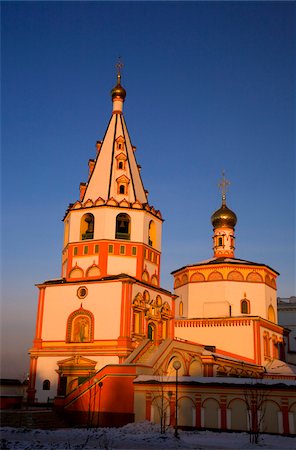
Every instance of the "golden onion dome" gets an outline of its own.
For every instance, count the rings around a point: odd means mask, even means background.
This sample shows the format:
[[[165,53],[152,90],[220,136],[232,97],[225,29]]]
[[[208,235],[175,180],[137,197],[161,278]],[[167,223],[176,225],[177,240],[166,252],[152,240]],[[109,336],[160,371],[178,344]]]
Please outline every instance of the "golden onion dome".
[[[126,96],[126,91],[121,85],[120,80],[121,82],[121,77],[120,73],[118,73],[117,78],[117,84],[111,91],[111,95],[113,100],[116,97],[120,97],[124,102],[124,100]]]
[[[222,202],[222,206],[216,211],[212,214],[211,219],[212,224],[214,228],[223,227],[234,228],[237,222],[237,218],[236,214],[227,207],[226,203]]]

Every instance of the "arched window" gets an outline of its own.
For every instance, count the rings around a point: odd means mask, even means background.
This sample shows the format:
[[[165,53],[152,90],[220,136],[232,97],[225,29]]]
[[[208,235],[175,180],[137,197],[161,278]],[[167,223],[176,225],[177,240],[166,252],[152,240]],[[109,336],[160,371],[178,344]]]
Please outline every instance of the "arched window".
[[[80,239],[83,240],[89,239],[93,239],[94,231],[94,218],[93,214],[88,213],[83,215],[81,219],[80,232]]]
[[[123,169],[123,161],[119,161],[118,164],[118,169]]]
[[[249,314],[250,312],[250,302],[246,299],[242,299],[241,302],[241,314]]]
[[[183,316],[183,303],[184,302],[180,301],[179,306],[179,316]]]
[[[116,220],[116,229],[115,238],[117,239],[121,239],[130,240],[130,217],[126,214],[122,213],[117,215]]]
[[[156,243],[156,227],[155,222],[151,220],[149,223],[148,240],[148,244],[153,247],[155,247]]]
[[[141,315],[139,311],[135,311],[134,314],[133,321],[134,319],[134,332],[136,333],[140,333],[140,323]]]
[[[47,379],[43,381],[43,390],[50,390],[50,380]]]
[[[153,340],[155,339],[155,326],[153,324],[149,324],[148,327],[148,339]]]
[[[223,238],[222,237],[218,237],[218,246],[222,246],[223,244]]]
[[[121,194],[125,194],[125,185],[120,185],[119,188],[119,193]]]
[[[274,334],[272,337],[272,341],[273,357],[274,359],[278,359],[279,357],[279,347],[278,343],[277,338]]]
[[[64,246],[66,246],[69,240],[69,220],[67,220],[65,221],[64,232]]]
[[[266,357],[270,357],[270,340],[269,333],[267,332],[265,332],[263,336],[263,346],[264,356]]]

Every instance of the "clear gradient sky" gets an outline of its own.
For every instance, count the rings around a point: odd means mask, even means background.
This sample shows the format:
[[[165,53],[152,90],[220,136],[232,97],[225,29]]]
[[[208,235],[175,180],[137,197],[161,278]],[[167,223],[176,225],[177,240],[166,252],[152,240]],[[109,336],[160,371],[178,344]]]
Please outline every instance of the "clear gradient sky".
[[[124,111],[132,142],[137,148],[136,154],[145,186],[149,191],[149,202],[162,212],[165,219],[163,230],[162,287],[172,290],[171,270],[212,257],[212,229],[209,216],[221,205],[220,194],[217,186],[223,168],[231,184],[226,203],[237,213],[236,240],[236,257],[267,264],[279,272],[278,296],[289,297],[295,293],[295,2],[2,2],[2,310],[2,376],[21,377],[28,371],[27,350],[33,340],[38,291],[34,284],[60,276],[63,228],[62,219],[68,204],[79,199],[79,182],[87,180],[88,159],[96,157],[95,141],[102,139],[112,111],[110,92],[116,80],[114,64],[120,54],[124,62],[122,82],[127,91]]]

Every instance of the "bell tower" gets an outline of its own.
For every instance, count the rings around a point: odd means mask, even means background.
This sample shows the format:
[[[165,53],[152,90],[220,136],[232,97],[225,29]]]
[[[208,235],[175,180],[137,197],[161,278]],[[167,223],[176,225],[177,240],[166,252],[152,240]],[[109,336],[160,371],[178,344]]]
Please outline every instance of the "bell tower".
[[[62,253],[62,277],[68,281],[98,278],[124,273],[159,287],[160,277],[161,238],[163,220],[160,212],[148,203],[148,193],[144,188],[140,173],[140,167],[137,163],[135,155],[136,148],[132,145],[123,114],[123,107],[126,96],[126,91],[121,84],[121,72],[122,64],[118,63],[117,68],[117,83],[111,91],[113,110],[104,138],[96,143],[97,151],[94,159],[89,160],[89,174],[87,182],[80,183],[80,199],[73,204],[69,205],[64,218],[64,245]]]
[[[234,258],[235,242],[235,237],[234,233],[237,220],[236,214],[227,207],[226,202],[226,197],[227,187],[229,186],[230,182],[226,180],[223,171],[222,175],[222,179],[218,186],[221,188],[222,196],[222,204],[220,208],[216,211],[215,211],[211,217],[211,221],[213,226],[214,235],[213,236],[213,244],[214,256],[215,258],[226,257]]]

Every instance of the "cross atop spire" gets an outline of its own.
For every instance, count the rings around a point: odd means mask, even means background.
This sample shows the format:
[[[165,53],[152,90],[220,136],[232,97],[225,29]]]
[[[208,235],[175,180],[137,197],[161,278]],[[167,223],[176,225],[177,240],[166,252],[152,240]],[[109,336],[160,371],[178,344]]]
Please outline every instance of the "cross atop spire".
[[[221,190],[222,196],[222,204],[225,205],[226,205],[226,195],[227,189],[230,184],[230,181],[225,178],[225,172],[223,169],[222,174],[222,179],[218,185]]]
[[[116,62],[115,66],[117,70],[117,84],[120,84],[121,78],[121,71],[124,66],[124,65],[121,60],[121,56],[119,56],[118,59],[117,64]]]
[[[121,60],[121,57],[118,57],[118,60],[115,66],[117,70],[117,85],[112,89],[111,94],[113,102],[113,111],[116,112],[121,112],[122,110],[122,104],[124,101],[126,96],[126,92],[124,88],[121,85],[121,71],[124,65],[123,64]]]

